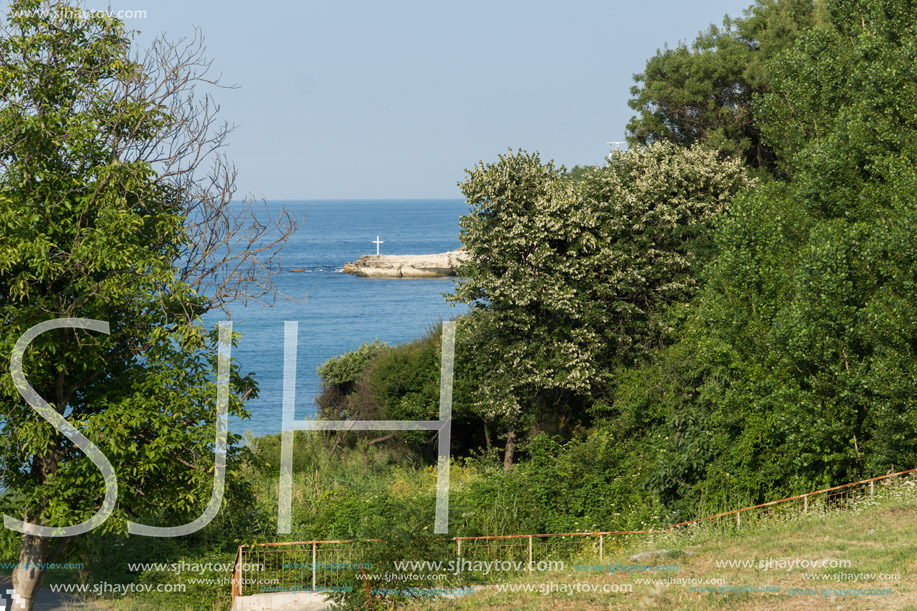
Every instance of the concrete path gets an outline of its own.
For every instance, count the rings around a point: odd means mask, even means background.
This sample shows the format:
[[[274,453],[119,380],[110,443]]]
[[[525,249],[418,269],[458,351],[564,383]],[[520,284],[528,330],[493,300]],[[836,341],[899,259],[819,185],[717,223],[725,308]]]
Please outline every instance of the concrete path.
[[[327,600],[323,594],[310,592],[279,592],[236,597],[231,611],[325,611],[333,608],[331,601]]]

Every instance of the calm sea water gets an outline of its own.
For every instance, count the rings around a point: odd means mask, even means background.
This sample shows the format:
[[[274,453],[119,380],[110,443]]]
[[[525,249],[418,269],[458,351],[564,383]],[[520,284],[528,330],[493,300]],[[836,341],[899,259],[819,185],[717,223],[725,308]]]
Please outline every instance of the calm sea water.
[[[260,397],[247,403],[253,418],[244,421],[232,420],[230,428],[235,432],[251,431],[257,436],[281,431],[284,321],[299,321],[296,418],[301,419],[315,414],[315,397],[320,391],[320,381],[315,369],[329,358],[357,348],[360,344],[378,339],[395,345],[422,335],[429,326],[464,312],[465,308],[449,306],[441,294],[452,292],[454,279],[369,279],[338,273],[345,263],[376,251],[375,238],[382,237],[381,254],[423,254],[445,252],[460,247],[458,219],[469,210],[464,200],[350,200],[318,201],[268,201],[271,211],[284,207],[308,215],[302,228],[291,238],[282,252],[282,270],[274,279],[281,292],[299,301],[278,301],[273,307],[235,305],[231,312],[234,330],[243,334],[240,343],[232,352],[244,373],[253,372],[260,386]],[[223,316],[207,316],[206,323],[213,324]],[[303,268],[305,272],[291,272],[290,268]]]

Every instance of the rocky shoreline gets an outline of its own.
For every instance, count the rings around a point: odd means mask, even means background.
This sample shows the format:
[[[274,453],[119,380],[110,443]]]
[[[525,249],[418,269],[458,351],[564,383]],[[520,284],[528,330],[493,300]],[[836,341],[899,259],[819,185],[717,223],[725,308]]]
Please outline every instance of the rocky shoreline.
[[[356,276],[378,278],[430,278],[456,276],[455,269],[459,262],[468,258],[464,250],[460,249],[451,252],[425,255],[363,255],[357,261],[346,264],[342,271]]]

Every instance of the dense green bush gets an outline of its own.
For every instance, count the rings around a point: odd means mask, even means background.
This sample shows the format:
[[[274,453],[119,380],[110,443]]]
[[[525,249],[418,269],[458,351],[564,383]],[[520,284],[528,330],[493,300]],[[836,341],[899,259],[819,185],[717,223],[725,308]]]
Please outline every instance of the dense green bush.
[[[317,370],[323,381],[323,391],[317,399],[320,417],[327,419],[396,420],[437,420],[439,413],[442,324],[435,324],[420,337],[407,343],[391,347],[377,341],[360,346],[357,350],[329,360]],[[452,446],[454,455],[462,454],[485,443],[483,421],[468,409],[475,384],[473,377],[474,355],[470,353],[467,337],[461,331],[457,337],[454,373]],[[401,432],[392,436],[360,433],[330,435],[332,448],[343,443],[351,448],[360,440],[369,441],[386,437],[388,445],[400,443],[430,461],[435,461],[434,437],[425,432]]]
[[[715,229],[716,256],[681,331],[679,345],[662,351],[652,365],[624,378],[614,405],[623,418],[645,418],[649,428],[636,433],[661,440],[651,473],[651,488],[669,505],[685,515],[769,499],[914,466],[917,461],[917,377],[914,372],[917,330],[912,313],[917,307],[917,239],[913,230],[917,217],[917,46],[914,34],[914,3],[839,1],[828,5],[831,25],[808,32],[769,66],[771,92],[756,100],[760,127],[781,157],[789,182],[768,184],[735,201]],[[676,393],[650,388],[642,379],[662,378],[665,371]]]

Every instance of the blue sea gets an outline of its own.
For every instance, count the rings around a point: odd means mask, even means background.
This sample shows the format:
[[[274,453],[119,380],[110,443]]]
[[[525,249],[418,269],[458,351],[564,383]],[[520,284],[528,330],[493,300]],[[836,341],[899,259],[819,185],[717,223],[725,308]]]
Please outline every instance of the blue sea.
[[[281,207],[307,216],[302,227],[292,236],[282,252],[282,268],[273,279],[280,290],[296,301],[279,299],[271,308],[255,304],[231,306],[232,327],[243,335],[233,354],[243,373],[254,372],[261,396],[246,403],[252,418],[231,421],[230,429],[238,434],[248,430],[257,436],[281,432],[284,321],[299,321],[296,419],[315,415],[315,397],[322,388],[315,369],[328,359],[377,339],[394,345],[419,337],[434,323],[466,312],[465,306],[450,306],[442,295],[453,291],[454,279],[370,279],[339,273],[345,263],[376,252],[375,239],[381,237],[381,254],[424,254],[446,252],[460,247],[458,221],[468,210],[466,201],[457,200],[378,200],[268,201],[268,210],[275,214]],[[226,316],[210,314],[204,320],[209,326]],[[292,273],[293,268],[306,270]]]

